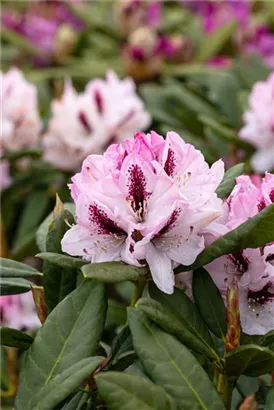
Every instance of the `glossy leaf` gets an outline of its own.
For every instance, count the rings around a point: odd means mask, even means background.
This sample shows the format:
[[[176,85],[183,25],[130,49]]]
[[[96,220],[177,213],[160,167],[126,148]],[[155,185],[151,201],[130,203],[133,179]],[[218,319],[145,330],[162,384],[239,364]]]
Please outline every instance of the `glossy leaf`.
[[[187,271],[199,268],[206,265],[220,256],[236,252],[248,248],[258,248],[274,241],[274,204],[271,204],[255,216],[237,227],[215,241],[210,245],[199,255],[194,264],[186,267],[181,266],[175,269],[175,272]]]
[[[223,76],[218,79],[212,87],[211,95],[214,101],[220,108],[222,112],[226,118],[228,123],[233,127],[237,129],[241,127],[241,120],[242,112],[241,112],[239,95],[240,93],[240,85],[238,80],[236,76],[231,73],[223,73]]]
[[[83,381],[97,368],[104,358],[102,357],[90,357],[82,360],[63,371],[48,382],[38,393],[33,395],[30,401],[29,408],[33,410],[51,410],[65,399],[80,386]]]
[[[192,289],[195,303],[199,310],[201,315],[206,323],[209,329],[218,337],[224,339],[227,330],[226,317],[226,311],[224,303],[221,295],[219,291],[208,272],[205,269],[201,268],[193,272]]]
[[[9,259],[4,258],[0,258],[0,269],[1,277],[10,278],[24,278],[38,276],[42,276],[42,273],[39,272],[34,268],[30,266],[23,263],[19,262]]]
[[[146,372],[150,377],[154,383],[164,388],[177,404],[179,408],[187,410],[193,410],[194,408],[198,410],[224,410],[223,404],[218,394],[209,378],[203,369],[194,357],[185,346],[180,343],[175,337],[165,332],[149,321],[147,317],[137,308],[130,308],[128,311],[129,323],[133,338],[133,342],[135,350]]]
[[[145,313],[148,317],[165,331],[175,336],[184,344],[189,348],[198,352],[199,352],[212,359],[218,359],[218,355],[211,346],[210,348],[203,340],[199,334],[197,335],[192,333],[187,324],[187,323],[181,320],[170,311],[158,302],[152,299],[147,298],[143,298],[138,301],[137,305],[138,309]]]
[[[49,261],[45,261],[43,265],[43,282],[45,298],[48,309],[50,311],[67,295],[76,288],[77,272],[75,268],[62,268]],[[65,233],[69,228],[68,224],[71,224],[75,221],[72,215],[69,211],[65,210],[50,223],[46,243],[47,252],[62,253],[61,245],[61,241]]]
[[[223,199],[228,197],[233,189],[236,183],[235,178],[243,173],[244,168],[244,164],[240,163],[230,168],[226,171],[223,179],[217,189],[216,192],[219,198]]]
[[[50,262],[58,266],[66,268],[76,268],[76,269],[80,268],[84,265],[88,264],[90,263],[86,261],[79,258],[73,257],[67,255],[51,252],[47,252],[43,253],[40,253],[36,255],[36,257],[42,259],[42,260]]]
[[[32,282],[29,281],[25,279],[19,278],[10,278],[6,277],[2,278],[1,276],[0,281],[0,292],[2,296],[19,294],[27,292],[31,290]]]
[[[119,262],[103,262],[101,263],[94,263],[83,266],[81,269],[85,278],[88,279],[96,279],[96,280],[108,283],[126,281],[130,280],[134,281],[144,276],[149,273],[148,267],[140,268]]]
[[[273,410],[274,408],[274,385],[269,391],[267,396],[264,408],[264,410]]]
[[[267,373],[273,371],[274,367],[274,353],[269,349],[265,347],[261,347],[256,345],[245,345],[238,348],[228,353],[225,357],[225,369],[228,375],[228,376],[232,376],[237,377],[243,374],[249,376],[256,377]]]
[[[6,327],[1,327],[0,329],[1,345],[18,348],[23,349],[28,349],[32,343],[33,342],[33,338],[29,335],[21,331],[14,329]]]
[[[36,189],[28,195],[24,208],[22,215],[19,222],[18,227],[16,231],[15,248],[19,248],[24,241],[26,235],[37,230],[37,228],[43,219],[47,211],[50,199],[46,189]],[[36,205],[39,204],[39,206]]]
[[[205,62],[210,58],[218,54],[218,53],[231,38],[237,26],[237,21],[230,21],[230,22],[222,26],[216,30],[210,35],[205,37],[204,43],[202,41],[201,47],[196,58],[196,61],[201,62]]]
[[[198,341],[203,342],[210,350],[214,345],[212,339],[204,321],[200,313],[195,305],[185,293],[184,291],[174,287],[174,293],[170,295],[164,293],[159,290],[154,283],[149,283],[149,293],[151,297],[159,302],[175,315],[195,337]]]
[[[42,252],[46,252],[46,241],[48,233],[50,223],[54,220],[52,211],[45,219],[41,224],[38,229],[36,235],[36,239],[37,245],[41,253]],[[75,205],[72,203],[64,203],[64,208],[67,210],[73,215],[75,214]]]
[[[100,396],[102,397],[107,406],[108,410],[131,410],[135,409],[146,410],[175,410],[175,405],[172,400],[162,387],[157,386],[149,380],[142,377],[116,372],[105,372],[96,376],[96,382]]]
[[[44,324],[38,331],[35,340],[26,355],[20,375],[19,389],[16,401],[16,410],[34,410],[33,396],[38,397],[43,388],[49,384],[51,380],[78,363],[81,360],[89,357],[94,354],[99,343],[104,324],[106,312],[106,301],[104,287],[102,284],[91,281],[87,281],[82,283],[79,287],[65,298],[50,314]]]

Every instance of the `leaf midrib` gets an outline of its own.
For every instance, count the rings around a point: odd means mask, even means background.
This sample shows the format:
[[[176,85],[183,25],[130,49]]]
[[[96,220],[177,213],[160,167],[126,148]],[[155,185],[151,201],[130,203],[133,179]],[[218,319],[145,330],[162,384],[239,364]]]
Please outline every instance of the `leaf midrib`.
[[[170,361],[174,366],[182,377],[193,393],[197,400],[200,404],[204,410],[210,410],[206,405],[200,398],[199,394],[197,393],[195,389],[193,389],[191,384],[188,381],[186,377],[179,367],[178,367],[176,362],[172,359]],[[143,320],[141,319],[142,322],[145,327],[155,339],[158,345],[165,353],[169,358],[170,356],[170,355],[168,351],[164,348],[155,335]],[[195,359],[194,356],[193,359]]]

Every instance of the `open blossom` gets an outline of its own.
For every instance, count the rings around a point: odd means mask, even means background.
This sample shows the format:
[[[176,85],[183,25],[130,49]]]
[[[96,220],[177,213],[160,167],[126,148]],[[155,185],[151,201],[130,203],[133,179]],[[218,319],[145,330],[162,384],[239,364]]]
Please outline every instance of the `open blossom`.
[[[34,85],[26,81],[21,71],[15,68],[11,68],[5,75],[0,71],[0,75],[2,90],[0,99],[1,103],[1,120],[2,124],[0,138],[1,149],[6,150],[19,150],[23,148],[29,148],[33,147],[37,144],[39,134],[41,127],[41,122],[39,116],[37,105],[37,91]]]
[[[121,142],[126,138],[131,136],[136,128],[144,129],[150,124],[150,115],[145,111],[143,102],[136,94],[134,82],[129,78],[120,81],[114,72],[109,71],[105,80],[96,79],[89,82],[84,92],[79,94],[75,90],[70,82],[66,82],[64,93],[61,100],[54,101],[52,105],[52,117],[49,122],[49,127],[43,139],[45,159],[59,168],[67,170],[78,170],[85,157],[90,154],[101,154],[111,144],[115,142]]]
[[[186,5],[192,9],[196,13],[201,16],[204,30],[208,33],[210,33],[233,20],[237,20],[241,28],[247,25],[249,18],[249,12],[250,6],[249,1],[245,0],[183,0],[181,4]]]
[[[262,57],[262,58],[265,63],[270,69],[274,69],[274,34],[265,26],[258,26],[260,27],[250,28],[251,33],[250,34],[245,42],[244,46],[244,50],[246,54],[257,54]]]
[[[224,166],[221,160],[209,167],[202,154],[191,145],[184,142],[179,135],[173,132],[167,133],[166,140],[153,131],[149,134],[136,133],[134,141],[127,139],[123,145],[111,145],[103,156],[91,155],[84,161],[81,172],[72,177],[71,192],[76,205],[77,224],[66,233],[62,241],[62,248],[64,252],[96,262],[120,260],[133,265],[140,266],[146,262],[149,266],[154,281],[161,290],[167,293],[173,293],[174,281],[173,267],[179,264],[190,265],[204,248],[204,231],[223,233],[223,227],[214,221],[222,214],[222,201],[216,197],[215,191],[223,177]]]
[[[29,330],[34,330],[38,328],[41,324],[38,318],[35,307],[31,291],[23,294],[3,296],[0,297],[0,307],[1,321],[2,325],[8,327],[20,330],[24,329]]]
[[[264,334],[274,328],[274,244],[270,244],[260,249],[246,249],[242,251],[216,259],[205,267],[212,276],[221,293],[226,297],[227,289],[232,283],[234,277],[238,278],[239,290],[241,325],[244,332],[250,334]],[[229,229],[234,229],[249,218],[254,216],[268,205],[274,202],[274,175],[267,173],[259,185],[253,183],[250,177],[244,176],[237,178],[237,183],[235,187],[227,201],[229,210],[226,225]]]
[[[249,108],[247,112],[245,112],[243,119],[245,124],[238,135],[243,139],[249,142],[256,147],[257,151],[252,159],[252,165],[257,172],[262,172],[270,170],[274,167],[274,71],[266,80],[255,83],[249,97]]]

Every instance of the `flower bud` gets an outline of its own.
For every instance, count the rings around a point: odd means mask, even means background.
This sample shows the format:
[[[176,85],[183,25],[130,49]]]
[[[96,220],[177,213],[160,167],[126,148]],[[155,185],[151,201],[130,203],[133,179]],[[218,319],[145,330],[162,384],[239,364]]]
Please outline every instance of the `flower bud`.
[[[61,63],[65,61],[66,59],[72,52],[77,40],[77,36],[76,32],[70,25],[66,24],[62,24],[58,29],[55,35],[54,44],[54,54],[56,62]]]
[[[240,321],[239,300],[239,296],[238,283],[236,278],[234,278],[232,284],[228,289],[227,298],[227,306],[226,310],[227,320],[227,332],[225,341],[226,353],[240,346]]]
[[[161,72],[162,56],[159,50],[159,38],[155,30],[145,26],[143,26],[134,31],[130,36],[128,44],[125,46],[122,54],[123,56],[126,69],[129,75],[133,76],[136,81],[143,81],[154,77]]]

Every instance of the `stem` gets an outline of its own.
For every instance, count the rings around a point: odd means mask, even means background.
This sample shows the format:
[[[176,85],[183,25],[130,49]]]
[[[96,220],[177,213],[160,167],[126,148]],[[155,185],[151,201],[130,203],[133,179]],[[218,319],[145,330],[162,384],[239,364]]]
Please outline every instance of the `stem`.
[[[135,282],[135,287],[133,295],[131,302],[130,307],[134,307],[137,302],[142,295],[144,287],[145,287],[146,281],[147,280],[139,280]]]
[[[226,375],[222,373],[221,373],[216,369],[215,371],[214,380],[216,388],[218,392],[222,398],[224,402],[226,409],[229,410],[231,409],[231,403],[233,388],[233,384],[228,379]]]

